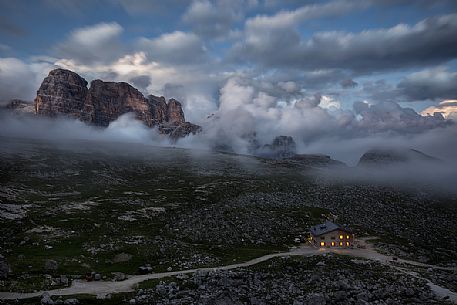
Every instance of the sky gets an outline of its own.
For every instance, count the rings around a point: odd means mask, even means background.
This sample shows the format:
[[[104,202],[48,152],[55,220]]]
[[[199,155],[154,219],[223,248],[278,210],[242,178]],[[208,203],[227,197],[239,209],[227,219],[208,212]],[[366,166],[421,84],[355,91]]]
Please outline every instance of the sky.
[[[162,95],[180,100],[183,104],[187,120],[206,126],[207,136],[214,140],[223,136],[230,139],[233,145],[254,133],[266,143],[278,134],[293,135],[302,151],[325,150],[325,145],[315,139],[330,141],[399,137],[416,137],[442,130],[456,136],[453,120],[457,118],[457,0],[347,0],[312,1],[276,0],[148,0],[14,0],[0,0],[0,103],[6,104],[12,97],[32,101],[41,82],[51,69],[61,67],[77,72],[89,81],[97,78],[113,81],[127,81],[145,94]]]

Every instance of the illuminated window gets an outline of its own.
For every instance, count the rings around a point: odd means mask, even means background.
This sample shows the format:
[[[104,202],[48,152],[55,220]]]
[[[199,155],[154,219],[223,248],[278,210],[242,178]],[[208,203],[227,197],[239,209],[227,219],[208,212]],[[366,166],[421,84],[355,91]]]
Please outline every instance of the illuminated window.
[[[335,246],[335,242],[331,242],[331,246],[334,247]]]
[[[348,239],[350,239],[350,236],[348,235],[345,237]]]
[[[339,242],[339,246],[343,246],[343,242]]]
[[[321,247],[325,246],[325,242],[320,242],[320,246],[323,246]]]
[[[338,237],[342,240],[344,237],[345,236],[341,235]]]
[[[351,244],[348,242],[346,242],[346,246],[349,246]]]

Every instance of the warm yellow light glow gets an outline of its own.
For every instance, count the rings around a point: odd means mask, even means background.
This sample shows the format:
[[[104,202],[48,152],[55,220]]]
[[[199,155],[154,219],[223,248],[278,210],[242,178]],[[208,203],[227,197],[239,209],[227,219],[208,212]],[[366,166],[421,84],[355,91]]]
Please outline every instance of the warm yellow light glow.
[[[343,246],[343,242],[339,242],[339,246]]]
[[[331,242],[331,245],[332,247],[335,246],[335,242]]]
[[[457,100],[445,100],[441,102],[440,101],[439,105],[431,106],[427,108],[420,113],[423,116],[433,116],[435,112],[440,113],[446,118],[455,118],[457,115]]]
[[[348,239],[350,239],[350,236],[348,235],[345,237]]]
[[[338,237],[342,240],[344,237],[345,236],[341,235]]]
[[[323,246],[321,247],[325,246],[325,242],[320,242],[320,246]]]
[[[349,242],[346,242],[346,246],[349,246],[350,245]]]

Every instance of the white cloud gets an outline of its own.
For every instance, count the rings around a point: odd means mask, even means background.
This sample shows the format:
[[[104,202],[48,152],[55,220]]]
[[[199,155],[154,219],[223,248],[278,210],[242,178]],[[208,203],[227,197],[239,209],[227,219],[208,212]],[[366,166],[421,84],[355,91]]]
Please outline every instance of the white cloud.
[[[104,62],[108,62],[118,57],[122,54],[122,46],[119,39],[124,29],[117,23],[113,22],[114,23],[100,23],[95,25],[77,29],[70,33],[70,34],[66,41],[57,45],[56,50],[61,57],[73,60],[83,64],[85,63]]]
[[[457,122],[457,100],[446,100],[441,102],[440,101],[439,105],[433,106],[428,107],[421,112],[421,115],[426,116],[432,116],[436,114],[434,113],[438,113],[442,115],[447,119],[451,119]]]
[[[271,16],[262,15],[251,18],[247,20],[246,25],[248,31],[253,31],[257,32],[259,30],[263,31],[268,29],[289,28],[297,25],[297,24],[310,19],[315,19],[330,16],[334,16],[343,14],[357,8],[363,8],[369,6],[369,1],[357,1],[335,0],[337,1],[332,1],[322,4],[311,4],[303,6],[295,10],[287,11],[282,11]]]
[[[156,38],[151,39],[145,38],[141,38],[139,41],[140,48],[145,51],[151,60],[172,64],[192,64],[200,62],[204,59],[206,53],[206,49],[201,39],[196,34],[179,31],[176,31],[171,33],[166,33]]]
[[[338,101],[329,96],[322,95],[319,105],[321,107],[327,109],[340,109],[341,107],[341,103]]]
[[[279,82],[278,85],[279,87],[289,93],[294,93],[299,91],[299,87],[296,82],[292,81],[288,81],[284,82]]]
[[[49,63],[36,61],[31,63],[27,63],[17,58],[0,58],[0,104],[4,104],[8,102],[12,99],[22,99],[28,101],[32,101],[34,98],[39,85],[44,77],[53,66]]]

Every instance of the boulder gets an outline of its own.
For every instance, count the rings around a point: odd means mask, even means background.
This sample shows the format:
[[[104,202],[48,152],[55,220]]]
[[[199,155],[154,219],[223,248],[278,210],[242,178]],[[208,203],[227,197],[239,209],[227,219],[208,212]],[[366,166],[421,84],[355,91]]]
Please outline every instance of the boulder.
[[[54,272],[58,269],[58,265],[57,261],[49,259],[50,260],[46,260],[45,265],[44,267],[45,271],[50,272]]]
[[[124,273],[120,272],[114,272],[112,273],[114,277],[114,281],[122,281],[126,279],[126,275]]]
[[[54,305],[55,303],[52,299],[49,293],[48,292],[44,292],[42,295],[41,300],[41,304],[44,305]]]

